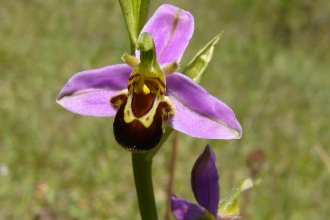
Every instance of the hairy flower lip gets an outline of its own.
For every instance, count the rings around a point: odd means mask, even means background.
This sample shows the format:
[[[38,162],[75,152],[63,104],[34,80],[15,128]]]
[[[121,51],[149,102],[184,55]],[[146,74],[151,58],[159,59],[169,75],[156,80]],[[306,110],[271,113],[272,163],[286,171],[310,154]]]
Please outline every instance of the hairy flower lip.
[[[176,115],[171,119],[167,121],[168,125],[179,131],[194,137],[212,139],[237,139],[241,137],[242,133],[242,127],[236,119],[233,111],[225,104],[211,95],[203,88],[187,77],[182,74],[174,72],[166,77],[166,95],[170,97],[176,109]],[[65,108],[75,113],[90,116],[108,117],[116,115],[116,109],[109,104],[110,97],[127,87],[127,84],[132,68],[126,64],[118,64],[97,69],[80,72],[74,75],[61,90],[56,101]],[[158,61],[161,65],[166,63],[179,62],[194,30],[194,23],[192,15],[188,12],[169,5],[161,5],[148,22],[142,31],[150,33],[154,39],[157,51]]]

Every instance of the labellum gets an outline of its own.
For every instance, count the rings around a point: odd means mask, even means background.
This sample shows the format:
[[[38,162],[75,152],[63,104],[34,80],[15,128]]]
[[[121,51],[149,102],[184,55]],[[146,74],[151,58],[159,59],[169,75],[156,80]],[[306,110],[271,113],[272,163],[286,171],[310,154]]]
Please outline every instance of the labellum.
[[[156,147],[160,140],[165,130],[165,121],[174,116],[175,109],[170,99],[165,95],[166,83],[164,74],[156,60],[156,55],[152,38],[149,34],[145,33],[141,35],[137,44],[137,48],[141,50],[141,62],[136,66],[136,58],[124,54],[123,59],[129,64],[135,64],[128,82],[127,88],[114,96],[110,98],[110,103],[118,110],[115,117],[113,125],[114,135],[117,142],[127,150],[135,152],[141,152],[150,150]],[[149,41],[147,45],[143,44],[145,40]],[[152,44],[150,43],[151,38]]]

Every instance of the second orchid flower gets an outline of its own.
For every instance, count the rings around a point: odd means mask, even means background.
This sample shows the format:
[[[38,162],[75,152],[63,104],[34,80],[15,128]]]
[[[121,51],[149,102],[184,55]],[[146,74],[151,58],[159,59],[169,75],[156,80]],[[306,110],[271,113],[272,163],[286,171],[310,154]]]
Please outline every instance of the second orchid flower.
[[[220,201],[220,194],[219,175],[216,166],[216,157],[211,147],[208,144],[196,161],[191,172],[191,187],[198,204],[192,203],[185,199],[179,198],[172,194],[171,205],[173,216],[178,220],[218,220],[223,219],[221,220],[234,219],[240,217],[238,202],[238,198],[241,192],[253,186],[252,178],[243,178],[239,180],[228,194]]]

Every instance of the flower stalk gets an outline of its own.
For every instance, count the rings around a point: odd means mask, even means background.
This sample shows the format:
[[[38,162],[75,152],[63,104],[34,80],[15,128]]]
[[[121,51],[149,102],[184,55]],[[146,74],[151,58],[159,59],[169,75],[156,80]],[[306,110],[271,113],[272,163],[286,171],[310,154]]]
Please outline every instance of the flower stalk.
[[[156,220],[158,219],[154,195],[152,179],[152,159],[147,158],[145,153],[132,153],[132,163],[136,190],[138,199],[140,214],[142,220],[146,220],[151,219]]]

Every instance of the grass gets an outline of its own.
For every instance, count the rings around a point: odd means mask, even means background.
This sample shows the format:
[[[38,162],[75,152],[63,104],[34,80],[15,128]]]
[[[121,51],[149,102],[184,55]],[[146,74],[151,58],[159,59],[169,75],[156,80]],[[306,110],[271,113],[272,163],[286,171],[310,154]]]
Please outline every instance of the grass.
[[[324,0],[302,2],[297,0],[264,2],[260,0],[252,1],[172,0],[167,2],[190,11],[195,16],[195,33],[182,61],[183,67],[202,46],[223,29],[224,34],[215,51],[214,58],[201,84],[211,93],[231,106],[243,127],[243,139],[227,141],[195,139],[179,133],[179,147],[174,190],[178,196],[193,199],[189,186],[189,173],[193,163],[206,143],[210,143],[217,154],[222,196],[240,177],[251,175],[246,160],[252,152],[259,149],[265,154],[265,161],[258,166],[258,176],[262,181],[251,193],[247,219],[327,219],[330,214],[327,201],[330,196],[330,172],[313,146],[321,146],[330,155],[330,130],[329,121],[330,53],[329,4]],[[118,63],[123,52],[130,52],[128,38],[118,1],[55,1],[51,0],[7,1],[0,0],[0,186],[0,219],[139,219],[129,153],[118,146],[112,138],[112,118],[97,118],[74,115],[55,103],[57,94],[66,81],[75,73],[82,70]],[[154,182],[160,218],[165,207],[168,158],[171,148],[171,137],[157,155],[154,162]],[[151,3],[151,14],[162,2],[158,0]]]

